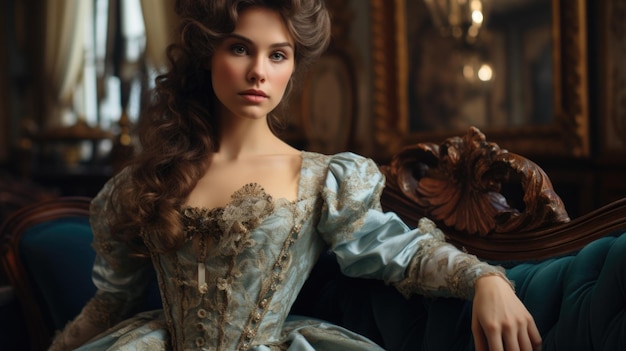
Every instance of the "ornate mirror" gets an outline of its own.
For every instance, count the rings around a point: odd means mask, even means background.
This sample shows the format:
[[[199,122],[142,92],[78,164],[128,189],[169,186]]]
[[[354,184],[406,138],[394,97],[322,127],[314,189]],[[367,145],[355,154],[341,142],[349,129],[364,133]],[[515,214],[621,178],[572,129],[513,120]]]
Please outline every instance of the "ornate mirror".
[[[501,146],[526,155],[583,157],[589,154],[585,4],[580,0],[371,0],[373,66],[375,141],[383,159],[408,143],[441,140],[449,136],[463,134],[471,126],[478,127]]]

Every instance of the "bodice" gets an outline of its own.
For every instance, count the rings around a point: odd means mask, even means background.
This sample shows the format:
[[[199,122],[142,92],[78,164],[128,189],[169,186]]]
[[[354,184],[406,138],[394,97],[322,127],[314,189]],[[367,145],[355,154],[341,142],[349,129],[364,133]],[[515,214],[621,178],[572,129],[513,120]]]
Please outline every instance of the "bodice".
[[[176,349],[229,350],[243,350],[254,344],[269,345],[279,343],[281,327],[293,303],[313,264],[323,247],[323,242],[317,235],[301,232],[303,222],[312,219],[305,209],[310,207],[305,199],[293,202],[282,199],[275,201],[258,185],[249,183],[232,196],[232,200],[226,207],[209,210],[188,207],[181,210],[187,242],[182,248],[171,254],[153,256],[162,293],[165,313]]]

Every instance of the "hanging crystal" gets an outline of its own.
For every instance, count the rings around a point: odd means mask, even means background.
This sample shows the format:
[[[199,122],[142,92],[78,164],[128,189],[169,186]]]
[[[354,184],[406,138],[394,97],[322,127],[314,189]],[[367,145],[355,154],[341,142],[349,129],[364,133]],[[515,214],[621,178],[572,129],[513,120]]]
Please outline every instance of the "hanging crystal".
[[[485,20],[484,0],[424,0],[429,10],[431,16],[436,27],[446,36],[450,36],[468,43],[474,43]]]

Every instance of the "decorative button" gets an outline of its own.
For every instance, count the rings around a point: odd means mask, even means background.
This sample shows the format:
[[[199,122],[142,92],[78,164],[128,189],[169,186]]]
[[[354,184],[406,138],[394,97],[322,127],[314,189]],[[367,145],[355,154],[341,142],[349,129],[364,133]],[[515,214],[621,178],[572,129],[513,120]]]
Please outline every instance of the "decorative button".
[[[250,340],[255,336],[255,332],[252,330],[246,329],[244,332],[244,336],[245,340]]]
[[[203,323],[197,323],[196,325],[196,329],[201,332],[205,330],[205,327]]]
[[[204,338],[198,337],[195,342],[196,344],[196,346],[200,347],[204,345],[205,343],[205,342]]]
[[[197,316],[200,318],[205,318],[207,315],[206,310],[202,309],[199,309],[197,312]]]

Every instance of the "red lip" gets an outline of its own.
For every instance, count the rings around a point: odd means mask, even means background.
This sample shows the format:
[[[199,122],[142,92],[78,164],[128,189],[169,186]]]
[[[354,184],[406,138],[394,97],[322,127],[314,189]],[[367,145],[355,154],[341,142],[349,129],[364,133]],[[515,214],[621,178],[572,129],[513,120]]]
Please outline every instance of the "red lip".
[[[239,95],[251,95],[263,97],[268,97],[266,93],[261,90],[251,89],[239,93],[241,94]]]

